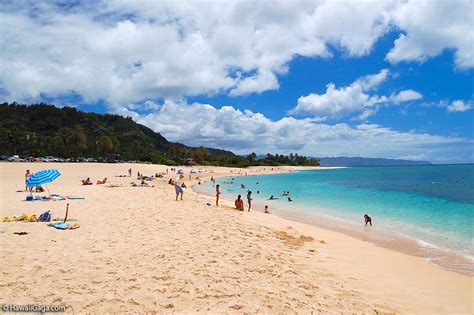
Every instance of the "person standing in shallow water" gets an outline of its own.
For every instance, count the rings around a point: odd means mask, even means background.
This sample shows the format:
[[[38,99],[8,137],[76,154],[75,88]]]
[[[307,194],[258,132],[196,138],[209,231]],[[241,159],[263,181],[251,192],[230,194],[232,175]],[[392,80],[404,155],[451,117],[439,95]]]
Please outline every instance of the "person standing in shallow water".
[[[250,211],[251,207],[251,203],[252,199],[251,196],[252,192],[249,190],[247,194],[248,207],[248,211]]]
[[[218,183],[216,186],[216,206],[219,206],[219,195],[221,194],[220,190],[220,186]]]
[[[369,223],[371,227],[372,225],[372,218],[366,214],[364,216],[365,223],[366,227]]]

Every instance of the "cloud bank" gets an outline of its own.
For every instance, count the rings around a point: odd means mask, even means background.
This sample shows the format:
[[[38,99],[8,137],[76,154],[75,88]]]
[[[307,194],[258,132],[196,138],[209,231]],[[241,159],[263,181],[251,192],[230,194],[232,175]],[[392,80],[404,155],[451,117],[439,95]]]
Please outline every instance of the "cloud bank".
[[[162,98],[173,98],[224,93],[234,96],[279,89],[279,77],[289,71],[288,64],[296,56],[315,58],[330,58],[334,49],[342,51],[350,58],[369,54],[376,41],[389,31],[398,30],[401,34],[386,57],[392,63],[404,61],[422,61],[438,55],[445,49],[453,50],[455,54],[454,64],[459,69],[471,69],[474,65],[472,41],[472,2],[468,0],[446,1],[306,1],[210,1],[206,2],[184,1],[127,1],[121,0],[72,2],[23,0],[25,1],[3,1],[0,10],[0,45],[0,98],[9,101],[28,101],[77,93],[86,102],[104,101],[115,104]]]
[[[472,153],[466,158],[467,139],[412,132],[400,132],[378,125],[361,123],[355,127],[342,123],[332,125],[321,123],[324,119],[346,117],[363,121],[375,114],[381,106],[391,106],[422,98],[421,93],[410,89],[396,91],[387,95],[377,95],[377,89],[391,74],[386,70],[360,78],[347,86],[339,87],[329,83],[324,93],[312,93],[300,97],[293,111],[308,118],[286,117],[273,121],[262,114],[227,106],[218,109],[212,105],[171,101],[195,96],[225,94],[234,97],[278,89],[281,77],[290,72],[289,63],[297,57],[330,59],[334,53],[341,52],[348,58],[356,58],[370,54],[375,43],[390,31],[400,33],[386,57],[388,63],[422,62],[447,50],[454,52],[453,68],[462,71],[474,68],[472,44],[472,0],[444,1],[414,0],[362,1],[297,0],[293,1],[156,1],[136,0],[59,1],[5,0],[0,7],[0,100],[26,103],[70,96],[80,97],[82,103],[103,103],[116,113],[129,116],[161,133],[170,139],[192,145],[216,146],[247,154],[249,150],[287,153],[291,151],[321,155],[356,155],[390,157],[416,156],[436,161],[441,156],[452,161],[459,158],[472,160]],[[449,112],[462,112],[472,108],[471,102],[455,101],[445,106]]]
[[[225,106],[219,109],[207,104],[166,101],[162,104],[155,104],[156,111],[148,114],[141,114],[136,111],[121,107],[115,108],[115,113],[131,117],[136,121],[153,129],[172,141],[180,141],[191,146],[202,145],[232,150],[237,153],[246,154],[252,151],[259,153],[284,153],[295,152],[320,156],[351,156],[401,158],[408,156],[414,156],[432,161],[458,161],[471,159],[472,140],[457,137],[439,136],[414,132],[401,132],[374,124],[362,124],[352,127],[344,123],[331,125],[318,122],[312,118],[299,119],[287,117],[274,121],[262,114],[247,110],[241,111],[231,106]]]

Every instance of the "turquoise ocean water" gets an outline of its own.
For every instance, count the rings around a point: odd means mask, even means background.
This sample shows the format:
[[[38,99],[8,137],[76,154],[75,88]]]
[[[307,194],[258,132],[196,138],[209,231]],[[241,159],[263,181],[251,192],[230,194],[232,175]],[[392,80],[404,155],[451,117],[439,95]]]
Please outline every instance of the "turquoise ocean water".
[[[248,188],[252,191],[257,210],[262,211],[263,205],[268,205],[276,213],[285,217],[298,219],[308,223],[332,228],[383,245],[418,255],[425,256],[437,264],[450,269],[472,274],[474,254],[473,244],[474,226],[474,165],[428,165],[422,166],[379,167],[362,167],[305,171],[281,174],[227,177],[216,180],[221,184],[224,196],[233,200],[240,193],[244,198]],[[366,212],[373,218],[374,227],[368,228],[363,226],[363,216]],[[213,183],[207,181],[200,190],[210,193],[214,190]],[[283,191],[289,191],[293,202],[288,202],[286,197],[281,195]],[[279,200],[266,200],[272,195]],[[242,183],[247,188],[241,188]]]

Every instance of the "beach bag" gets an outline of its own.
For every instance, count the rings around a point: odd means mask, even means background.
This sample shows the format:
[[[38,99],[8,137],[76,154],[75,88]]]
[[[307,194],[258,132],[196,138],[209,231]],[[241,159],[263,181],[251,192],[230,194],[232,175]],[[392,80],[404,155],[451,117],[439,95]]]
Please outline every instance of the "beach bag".
[[[38,221],[41,222],[50,222],[51,220],[51,216],[50,211],[48,211],[44,213],[39,216]]]

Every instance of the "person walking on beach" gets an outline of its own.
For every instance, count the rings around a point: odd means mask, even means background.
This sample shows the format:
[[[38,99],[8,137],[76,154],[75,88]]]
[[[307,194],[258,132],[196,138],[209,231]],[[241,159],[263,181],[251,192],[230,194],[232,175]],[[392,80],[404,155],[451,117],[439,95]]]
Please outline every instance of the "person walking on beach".
[[[265,214],[269,214],[270,213],[268,209],[268,205],[265,205],[265,209],[264,212]]]
[[[221,193],[220,190],[220,186],[218,183],[216,186],[216,206],[219,206],[219,197]]]
[[[175,187],[176,197],[176,201],[177,201],[179,196],[180,196],[180,200],[183,200],[183,197],[184,191],[181,185],[181,176],[178,176],[176,179],[175,184],[174,182]]]
[[[130,178],[132,175],[132,170],[131,167],[128,171],[129,175]]]
[[[253,199],[251,197],[252,192],[249,190],[247,194],[248,208],[248,212],[250,211],[251,207],[251,202]]]

